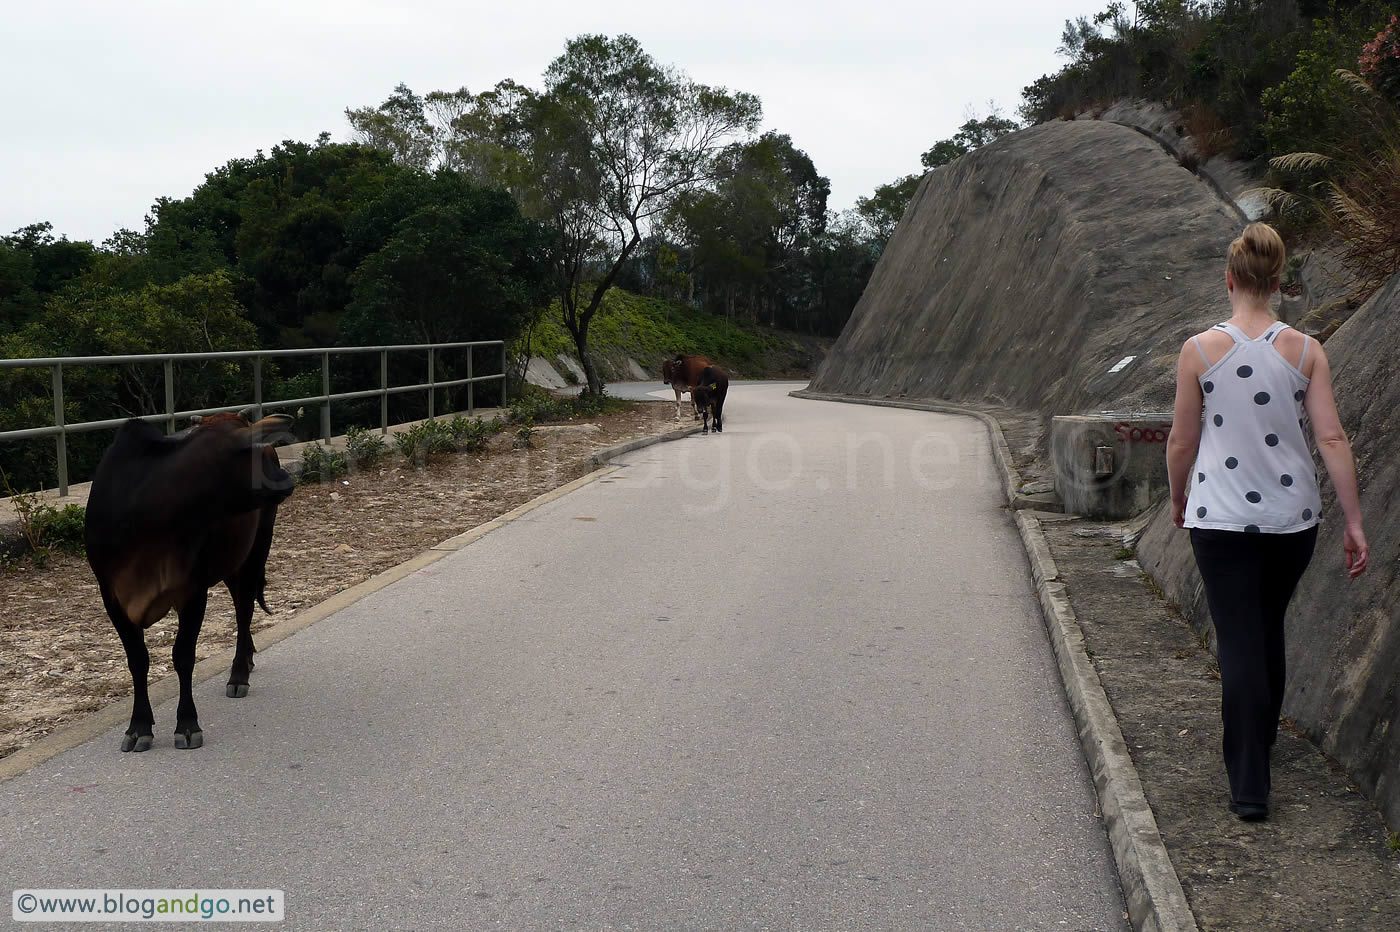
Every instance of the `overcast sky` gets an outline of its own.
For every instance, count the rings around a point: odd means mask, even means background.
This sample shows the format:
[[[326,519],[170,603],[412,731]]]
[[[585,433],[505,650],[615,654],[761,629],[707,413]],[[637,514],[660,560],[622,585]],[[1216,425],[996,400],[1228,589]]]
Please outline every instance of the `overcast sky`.
[[[642,0],[538,0],[454,2],[447,0],[25,0],[6,4],[0,35],[0,81],[4,103],[0,158],[0,234],[43,219],[71,238],[100,242],[121,226],[141,230],[150,204],[159,196],[184,197],[215,167],[287,139],[312,141],[322,130],[348,140],[345,108],[379,104],[402,81],[421,94],[465,86],[476,93],[507,77],[538,89],[542,73],[573,35],[631,33],[657,61],[677,66],[699,82],[755,93],[763,101],[763,128],[787,133],[832,183],[830,207],[843,210],[879,185],[919,169],[919,155],[935,141],[953,135],[970,106],[982,114],[991,99],[1013,116],[1023,87],[1061,64],[1054,54],[1065,19],[1097,11],[1098,0],[1014,0],[1010,2],[727,0],[682,4]]]

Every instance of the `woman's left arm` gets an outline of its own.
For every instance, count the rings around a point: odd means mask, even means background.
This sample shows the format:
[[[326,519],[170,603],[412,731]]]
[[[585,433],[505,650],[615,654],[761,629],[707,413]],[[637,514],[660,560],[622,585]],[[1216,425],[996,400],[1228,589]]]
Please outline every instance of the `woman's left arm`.
[[[1176,392],[1172,427],[1169,434],[1166,453],[1174,524],[1184,528],[1184,522],[1189,475],[1196,458],[1200,441],[1203,398],[1198,378],[1204,370],[1204,361],[1189,338],[1183,346],[1178,360]]]

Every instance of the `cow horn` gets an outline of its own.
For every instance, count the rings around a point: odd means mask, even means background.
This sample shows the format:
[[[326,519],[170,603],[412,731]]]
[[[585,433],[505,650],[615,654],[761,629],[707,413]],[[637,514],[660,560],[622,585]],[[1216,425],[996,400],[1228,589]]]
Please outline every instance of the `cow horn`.
[[[256,406],[249,406],[239,411],[237,415],[247,422],[252,423],[257,412]]]
[[[199,424],[203,419],[201,415],[190,415],[189,420],[191,424]]]

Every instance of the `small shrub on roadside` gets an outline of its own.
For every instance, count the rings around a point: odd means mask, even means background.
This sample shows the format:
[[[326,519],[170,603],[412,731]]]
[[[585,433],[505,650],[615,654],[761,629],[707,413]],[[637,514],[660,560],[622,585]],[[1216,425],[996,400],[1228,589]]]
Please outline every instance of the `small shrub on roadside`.
[[[39,492],[18,492],[12,486],[7,475],[0,471],[0,490],[9,498],[19,523],[20,538],[0,547],[0,568],[7,569],[17,565],[27,555],[37,567],[44,567],[55,550],[80,555],[85,552],[84,532],[85,524],[85,508],[72,503],[60,509],[44,503]]]
[[[534,428],[532,423],[527,422],[520,425],[516,431],[513,446],[517,449],[528,449],[533,447],[533,442]]]
[[[434,454],[454,452],[455,447],[452,431],[448,425],[437,421],[425,421],[397,434],[395,439],[395,443],[398,453],[417,465],[425,465]]]
[[[304,449],[302,456],[302,463],[299,479],[300,483],[323,482],[332,480],[348,472],[349,462],[345,453],[323,446],[317,442]]]
[[[490,438],[501,431],[503,425],[498,417],[489,422],[479,418],[469,418],[459,415],[447,425],[457,449],[464,452],[478,452],[485,449]]]
[[[69,504],[60,509],[43,504],[34,516],[34,522],[41,547],[78,555],[85,553],[85,508],[75,504]]]
[[[367,468],[389,453],[388,445],[378,434],[359,427],[352,427],[347,430],[346,441],[346,457],[350,465],[358,469]]]

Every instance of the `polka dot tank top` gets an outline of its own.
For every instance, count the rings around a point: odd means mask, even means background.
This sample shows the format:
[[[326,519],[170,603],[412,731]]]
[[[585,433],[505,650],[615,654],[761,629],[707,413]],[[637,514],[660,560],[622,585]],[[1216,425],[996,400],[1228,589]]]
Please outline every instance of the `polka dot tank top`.
[[[1234,345],[1220,361],[1199,377],[1204,399],[1204,422],[1185,515],[1185,526],[1260,533],[1289,533],[1304,530],[1318,523],[1321,504],[1316,469],[1305,433],[1303,400],[1309,380],[1274,348],[1273,341],[1286,325],[1279,321],[1253,341],[1231,323],[1215,325],[1234,339]],[[1307,357],[1306,344],[1300,366]]]

